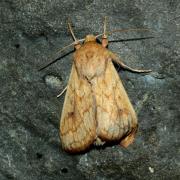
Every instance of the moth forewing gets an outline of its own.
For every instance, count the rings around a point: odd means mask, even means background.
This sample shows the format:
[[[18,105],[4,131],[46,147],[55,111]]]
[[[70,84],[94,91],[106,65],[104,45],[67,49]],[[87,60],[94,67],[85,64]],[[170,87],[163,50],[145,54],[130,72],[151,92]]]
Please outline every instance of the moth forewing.
[[[104,72],[101,76],[97,77],[93,86],[93,92],[95,96],[96,100],[96,112],[97,110],[96,118],[98,126],[97,127],[97,136],[103,140],[106,141],[115,141],[119,140],[119,141],[129,135],[130,135],[132,130],[137,128],[137,117],[126,92],[118,75],[113,65],[111,60],[108,60],[106,68]]]
[[[90,146],[93,142],[95,139],[96,133],[96,129],[95,112],[93,99],[91,89],[87,82],[80,78],[79,77],[76,70],[75,66],[73,64],[67,88],[65,99],[61,116],[60,125],[60,137],[63,148],[67,151],[72,152],[79,152],[84,150]]]

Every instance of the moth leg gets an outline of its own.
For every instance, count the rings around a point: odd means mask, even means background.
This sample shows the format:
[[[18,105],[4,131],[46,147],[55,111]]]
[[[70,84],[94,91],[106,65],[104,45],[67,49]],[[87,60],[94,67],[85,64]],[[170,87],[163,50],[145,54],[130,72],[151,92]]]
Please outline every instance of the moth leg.
[[[101,146],[105,144],[105,141],[102,141],[98,136],[94,142],[94,145],[99,146]]]
[[[127,135],[129,136],[127,136],[123,139],[122,140],[120,143],[121,146],[125,148],[126,148],[131,144],[134,142],[135,136],[137,131],[137,127],[135,128],[133,128],[131,132],[129,132],[131,133]]]
[[[67,90],[67,86],[56,96],[59,97]]]
[[[120,60],[118,56],[113,53],[110,53],[110,56],[113,60],[115,62],[121,66],[123,68],[133,72],[142,73],[147,73],[153,71],[149,69],[149,70],[135,69],[130,67],[126,65]]]

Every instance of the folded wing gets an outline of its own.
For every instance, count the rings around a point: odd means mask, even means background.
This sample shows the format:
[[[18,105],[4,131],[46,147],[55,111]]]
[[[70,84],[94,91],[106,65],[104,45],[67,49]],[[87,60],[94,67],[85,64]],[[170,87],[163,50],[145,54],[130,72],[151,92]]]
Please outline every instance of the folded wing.
[[[86,79],[82,78],[79,77],[76,70],[75,65],[73,64],[69,81],[66,94],[60,122],[60,137],[63,147],[66,151],[73,152],[77,152],[82,151],[86,149],[92,144],[95,139],[96,135],[96,131],[95,108],[95,104],[94,97],[93,95],[91,86]]]
[[[93,91],[95,95],[96,103],[96,107],[97,113],[96,111],[97,129],[97,134],[100,139],[106,141],[119,140],[124,138],[123,142],[122,140],[122,145],[127,146],[133,141],[134,136],[136,132],[137,126],[137,117],[126,92],[118,75],[111,60],[108,60],[106,69],[103,75],[100,76],[95,78],[93,84]]]

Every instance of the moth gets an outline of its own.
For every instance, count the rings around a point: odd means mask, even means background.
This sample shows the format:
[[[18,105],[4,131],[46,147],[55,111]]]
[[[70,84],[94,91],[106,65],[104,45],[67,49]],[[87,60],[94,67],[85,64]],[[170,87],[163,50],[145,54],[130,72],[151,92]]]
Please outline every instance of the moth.
[[[96,36],[92,35],[87,35],[85,39],[77,40],[74,34],[70,22],[68,25],[74,41],[71,45],[74,45],[75,51],[73,55],[73,63],[67,87],[63,90],[67,92],[66,93],[60,121],[60,140],[65,151],[72,153],[78,153],[87,150],[92,144],[97,145],[102,145],[109,142],[118,142],[121,146],[126,147],[133,142],[138,128],[138,123],[136,114],[125,90],[118,74],[113,64],[113,61],[118,64],[123,68],[135,72],[149,72],[152,70],[139,70],[131,68],[124,64],[116,54],[107,49],[108,43],[108,35],[117,31],[106,32],[106,19],[105,17],[104,26],[104,32],[101,34]],[[102,35],[102,42],[98,43],[96,39]],[[143,30],[141,29],[129,29],[132,30]],[[126,30],[117,30],[120,31],[128,31]]]

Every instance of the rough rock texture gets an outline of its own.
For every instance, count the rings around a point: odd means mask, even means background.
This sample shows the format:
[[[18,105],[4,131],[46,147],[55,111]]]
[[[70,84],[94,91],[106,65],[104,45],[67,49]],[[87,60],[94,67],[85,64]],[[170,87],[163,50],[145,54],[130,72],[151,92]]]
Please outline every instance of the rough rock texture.
[[[110,1],[106,0],[83,0],[68,0],[0,0],[0,7],[0,124],[0,179],[35,180],[80,179],[174,179],[180,179],[180,145],[179,141],[180,135],[179,123],[180,117],[180,6],[180,0],[114,0]],[[59,122],[64,96],[57,99],[56,96],[67,84],[72,62],[72,53],[65,56],[54,64],[39,72],[38,69],[57,57],[72,52],[73,48],[67,49],[66,53],[56,55],[57,50],[73,41],[67,29],[67,17],[71,18],[76,36],[82,38],[87,34],[92,33],[96,34],[102,32],[102,23],[104,15],[109,17],[109,29],[144,27],[151,28],[151,32],[139,32],[117,33],[108,38],[112,40],[119,40],[109,44],[109,49],[119,54],[126,64],[132,67],[138,67],[147,69],[151,68],[153,72],[149,74],[136,74],[121,70],[119,72],[132,102],[138,114],[139,120],[139,132],[134,144],[127,149],[117,146],[111,146],[100,149],[92,149],[86,153],[78,155],[70,155],[64,152],[61,148],[58,134]]]

